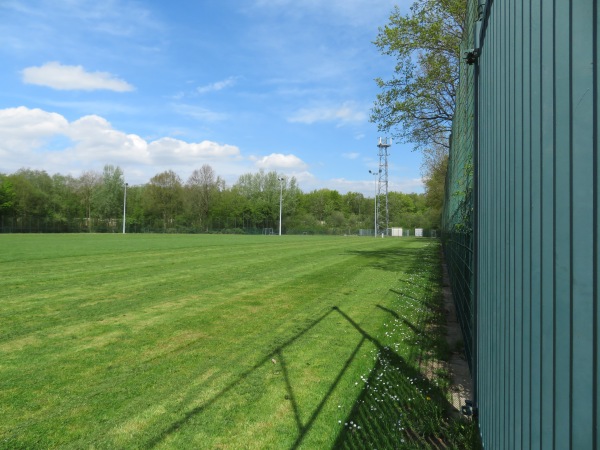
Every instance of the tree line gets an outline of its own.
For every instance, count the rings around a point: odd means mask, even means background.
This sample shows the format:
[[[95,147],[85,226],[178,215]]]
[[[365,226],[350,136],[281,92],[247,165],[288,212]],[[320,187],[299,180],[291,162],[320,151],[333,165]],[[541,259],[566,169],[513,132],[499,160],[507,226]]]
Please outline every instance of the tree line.
[[[126,205],[126,232],[190,232],[260,233],[269,228],[278,233],[280,194],[283,203],[282,225],[284,233],[357,234],[361,229],[372,230],[374,218],[374,199],[357,192],[342,194],[335,190],[325,189],[302,192],[294,177],[286,178],[273,171],[242,174],[231,187],[208,164],[196,169],[185,181],[170,169],[152,177],[146,185],[126,186],[122,168],[107,164],[102,172],[86,171],[78,177],[58,174],[50,175],[45,171],[23,169],[11,174],[0,174],[0,231],[8,232],[120,232],[123,225],[123,212]],[[436,229],[439,225],[439,206],[432,204],[427,194],[389,192],[389,227]]]

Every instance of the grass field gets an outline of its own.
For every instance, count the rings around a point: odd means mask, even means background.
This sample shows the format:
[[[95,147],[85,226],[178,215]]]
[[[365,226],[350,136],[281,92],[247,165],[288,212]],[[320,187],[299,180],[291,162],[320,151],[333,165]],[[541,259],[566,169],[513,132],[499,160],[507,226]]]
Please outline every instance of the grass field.
[[[425,448],[440,445],[465,449],[473,428],[446,419],[445,380],[424,378],[417,361],[424,358],[443,358],[447,351],[440,336],[439,244],[434,240],[357,238],[353,237],[172,235],[0,235],[0,449],[36,448],[219,448],[228,449]]]

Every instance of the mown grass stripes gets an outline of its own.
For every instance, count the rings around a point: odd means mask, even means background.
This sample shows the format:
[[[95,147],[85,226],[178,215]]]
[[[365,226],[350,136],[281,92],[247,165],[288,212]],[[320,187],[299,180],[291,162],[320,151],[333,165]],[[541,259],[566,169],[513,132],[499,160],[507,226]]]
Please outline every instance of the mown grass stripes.
[[[395,362],[414,379],[419,371],[410,355],[426,324],[398,323],[390,334],[390,323],[401,315],[407,323],[426,320],[425,312],[435,298],[436,263],[438,244],[430,240],[287,236],[33,235],[0,235],[0,416],[0,448],[327,448],[344,444],[347,431],[343,424],[356,408],[365,387],[360,378],[381,365],[381,351],[393,351]],[[399,444],[402,435],[409,444],[417,438],[401,434],[388,437]],[[422,281],[414,280],[415,267],[423,263]],[[412,291],[403,287],[410,278]]]

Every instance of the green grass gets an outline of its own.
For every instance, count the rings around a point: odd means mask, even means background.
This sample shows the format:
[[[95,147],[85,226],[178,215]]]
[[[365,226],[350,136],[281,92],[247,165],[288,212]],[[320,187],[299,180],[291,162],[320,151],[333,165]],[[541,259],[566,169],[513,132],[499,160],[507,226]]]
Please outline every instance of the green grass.
[[[446,420],[447,403],[443,389],[420,374],[418,360],[435,356],[439,349],[439,244],[430,240],[295,236],[121,235],[0,235],[0,448],[228,448],[433,448],[441,442],[451,448],[466,448],[474,428]]]

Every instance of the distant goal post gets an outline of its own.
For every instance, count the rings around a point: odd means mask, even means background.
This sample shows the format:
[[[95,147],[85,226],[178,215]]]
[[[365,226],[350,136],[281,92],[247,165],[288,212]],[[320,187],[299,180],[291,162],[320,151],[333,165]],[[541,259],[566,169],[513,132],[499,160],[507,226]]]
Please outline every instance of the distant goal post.
[[[274,229],[272,228],[263,228],[263,235],[274,235]]]

